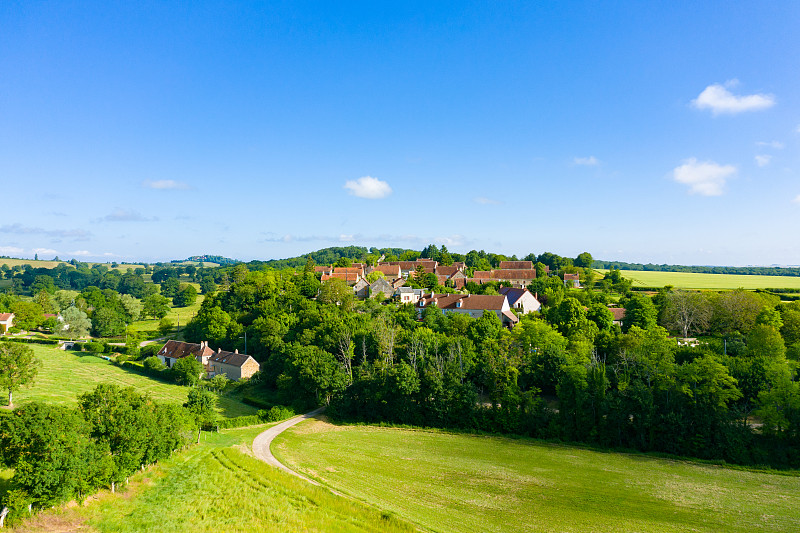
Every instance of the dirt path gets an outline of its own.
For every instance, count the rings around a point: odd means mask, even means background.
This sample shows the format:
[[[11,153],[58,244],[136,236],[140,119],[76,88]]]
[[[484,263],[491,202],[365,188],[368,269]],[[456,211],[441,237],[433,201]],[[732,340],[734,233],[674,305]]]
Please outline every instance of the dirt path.
[[[259,459],[273,466],[281,469],[310,483],[320,486],[319,483],[296,472],[279,462],[271,452],[270,446],[275,437],[287,429],[302,421],[315,416],[323,411],[325,407],[321,407],[308,413],[287,420],[268,429],[257,436],[253,442],[253,453]]]

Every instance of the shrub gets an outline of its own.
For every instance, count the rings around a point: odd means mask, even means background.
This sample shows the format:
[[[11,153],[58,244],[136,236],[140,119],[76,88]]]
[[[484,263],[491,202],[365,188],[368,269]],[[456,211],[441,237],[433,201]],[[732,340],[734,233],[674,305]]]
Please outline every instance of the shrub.
[[[166,370],[166,366],[157,356],[151,356],[146,358],[143,362],[143,367],[148,373],[155,374]]]
[[[296,413],[292,408],[284,406],[274,406],[268,411],[259,410],[258,415],[268,422],[278,422],[293,417]]]
[[[141,348],[140,355],[140,359],[144,360],[152,356],[155,356],[160,350],[162,346],[158,344],[150,344]]]
[[[105,344],[98,342],[87,342],[83,344],[84,351],[96,353],[103,353],[105,350]]]
[[[249,415],[247,416],[243,416],[218,420],[216,425],[220,429],[225,429],[243,427],[247,426],[263,424],[264,420],[257,415]]]

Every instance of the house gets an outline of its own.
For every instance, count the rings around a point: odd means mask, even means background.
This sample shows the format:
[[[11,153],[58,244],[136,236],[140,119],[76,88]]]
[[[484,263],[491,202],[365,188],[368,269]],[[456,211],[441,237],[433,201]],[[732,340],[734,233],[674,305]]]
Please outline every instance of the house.
[[[383,273],[385,277],[390,280],[394,280],[402,277],[401,270],[399,265],[381,264],[373,267],[368,268],[368,274],[377,271]]]
[[[238,353],[238,350],[229,353],[218,348],[216,352],[209,347],[207,340],[200,343],[191,343],[169,340],[156,355],[170,369],[177,360],[186,357],[193,357],[202,364],[209,377],[219,374],[226,374],[229,380],[237,380],[250,377],[260,369],[260,365],[250,356]]]
[[[349,285],[355,285],[362,276],[355,268],[353,272],[346,271],[349,269],[340,268],[336,268],[335,271],[329,274],[323,273],[321,277],[321,282],[324,282],[330,279],[340,279],[344,281]]]
[[[13,326],[14,313],[0,313],[0,335],[6,334]]]
[[[408,304],[406,303],[416,304],[421,296],[422,292],[422,289],[414,289],[410,287],[399,287],[394,294],[398,297],[401,304]]]
[[[512,309],[516,309],[523,314],[540,311],[541,307],[541,304],[535,296],[529,291],[523,288],[501,287],[499,293],[506,296],[509,304]]]
[[[360,278],[353,286],[354,293],[357,298],[366,299],[369,295],[369,289],[370,285],[365,278]]]
[[[326,274],[331,274],[333,271],[333,267],[329,266],[314,266],[314,271],[315,273]]]
[[[398,261],[383,263],[385,265],[399,266],[403,277],[407,277],[415,272],[418,267],[422,266],[426,273],[433,273],[438,265],[438,262],[425,259],[419,259],[416,261]]]
[[[381,294],[383,295],[383,298],[391,297],[394,293],[394,288],[390,282],[383,278],[379,278],[369,286],[369,296],[374,298]]]
[[[480,318],[486,310],[495,312],[505,327],[511,328],[519,321],[518,317],[512,312],[506,295],[446,294],[430,294],[423,297],[415,304],[418,317],[420,319],[425,308],[434,305],[446,313],[451,312],[465,314],[474,318]]]
[[[502,281],[508,282],[514,287],[518,287],[523,288],[532,282],[536,277],[536,273],[535,269],[496,269],[489,271],[475,271],[472,278],[468,280],[481,284],[489,282]]]
[[[214,351],[208,347],[208,342],[204,341],[200,343],[190,343],[179,341],[169,340],[156,355],[159,359],[167,368],[171,368],[178,359],[191,356],[206,366],[209,358],[213,355]]]
[[[608,307],[609,311],[613,314],[613,324],[621,326],[623,320],[625,316],[625,309],[618,307]]]
[[[580,279],[579,274],[575,273],[575,274],[564,273],[564,283],[567,288],[581,288],[580,283]]]
[[[218,349],[208,360],[206,370],[209,377],[213,377],[219,374],[225,374],[228,379],[236,381],[249,378],[261,369],[258,362],[250,356],[245,354],[240,354],[237,349],[233,352],[229,352]]]
[[[529,270],[535,269],[532,261],[500,261],[498,268],[501,269]]]

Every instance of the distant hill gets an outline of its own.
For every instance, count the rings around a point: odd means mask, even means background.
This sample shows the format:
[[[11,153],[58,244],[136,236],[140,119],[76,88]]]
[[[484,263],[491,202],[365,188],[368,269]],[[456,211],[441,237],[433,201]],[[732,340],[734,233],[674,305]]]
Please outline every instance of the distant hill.
[[[371,254],[379,256],[384,255],[394,255],[401,256],[404,252],[413,250],[401,248],[384,248],[380,249],[373,247],[369,249],[365,247],[353,246],[345,247],[330,247],[292,258],[280,259],[265,261],[252,261],[247,264],[255,267],[266,266],[277,269],[290,268],[302,268],[306,263],[309,257],[313,260],[316,265],[329,265],[334,263],[341,257],[346,257],[354,261],[362,258],[366,255]]]
[[[215,263],[223,266],[228,265],[232,265],[241,262],[241,261],[216,255],[200,255],[196,256],[192,256],[183,261],[188,261],[208,263]],[[175,262],[183,262],[181,261],[172,261]]]

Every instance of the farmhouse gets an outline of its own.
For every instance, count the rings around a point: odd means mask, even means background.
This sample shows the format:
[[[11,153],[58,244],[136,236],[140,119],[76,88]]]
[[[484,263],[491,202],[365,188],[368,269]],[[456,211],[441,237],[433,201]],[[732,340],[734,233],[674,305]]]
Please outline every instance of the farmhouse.
[[[567,288],[581,288],[580,283],[580,277],[578,273],[574,274],[564,273],[564,283]]]
[[[185,357],[192,356],[206,367],[209,357],[215,353],[208,345],[207,340],[200,343],[189,343],[173,340],[169,340],[156,355],[159,359],[167,368],[171,368],[177,360]]]
[[[223,351],[219,348],[216,352],[209,347],[207,340],[200,343],[191,343],[169,340],[156,355],[170,369],[177,360],[186,357],[193,357],[202,364],[209,377],[219,374],[226,374],[229,380],[237,380],[250,377],[260,369],[260,365],[252,357],[238,353],[238,350],[231,352]]]
[[[511,283],[512,286],[521,288],[526,286],[532,282],[536,277],[536,273],[535,269],[497,269],[489,271],[475,271],[472,278],[468,280],[481,284],[496,281],[505,281]]]
[[[394,294],[398,296],[400,303],[405,304],[409,303],[416,304],[423,295],[424,289],[416,289],[409,287],[399,287]]]
[[[535,296],[531,292],[526,289],[521,288],[501,287],[499,290],[500,294],[505,295],[511,308],[519,310],[523,315],[531,312],[538,312],[541,308],[541,304]]]
[[[376,297],[381,293],[383,298],[392,296],[395,290],[390,282],[383,278],[379,278],[369,286],[369,292],[370,297]]]
[[[520,320],[512,313],[506,295],[444,294],[431,294],[420,299],[416,304],[418,318],[421,318],[425,307],[435,306],[446,313],[451,312],[469,315],[474,318],[480,318],[485,311],[491,311],[497,314],[504,326],[511,328]]]
[[[625,316],[625,309],[620,307],[609,307],[609,311],[613,314],[613,324],[621,326],[623,320]]]
[[[225,374],[228,379],[236,381],[249,378],[260,370],[260,365],[251,356],[244,354],[240,354],[237,349],[233,352],[229,352],[218,349],[209,359],[206,369],[208,376],[212,377],[219,374]]]
[[[15,315],[12,313],[0,313],[0,335],[5,334],[13,327],[13,320]]]

